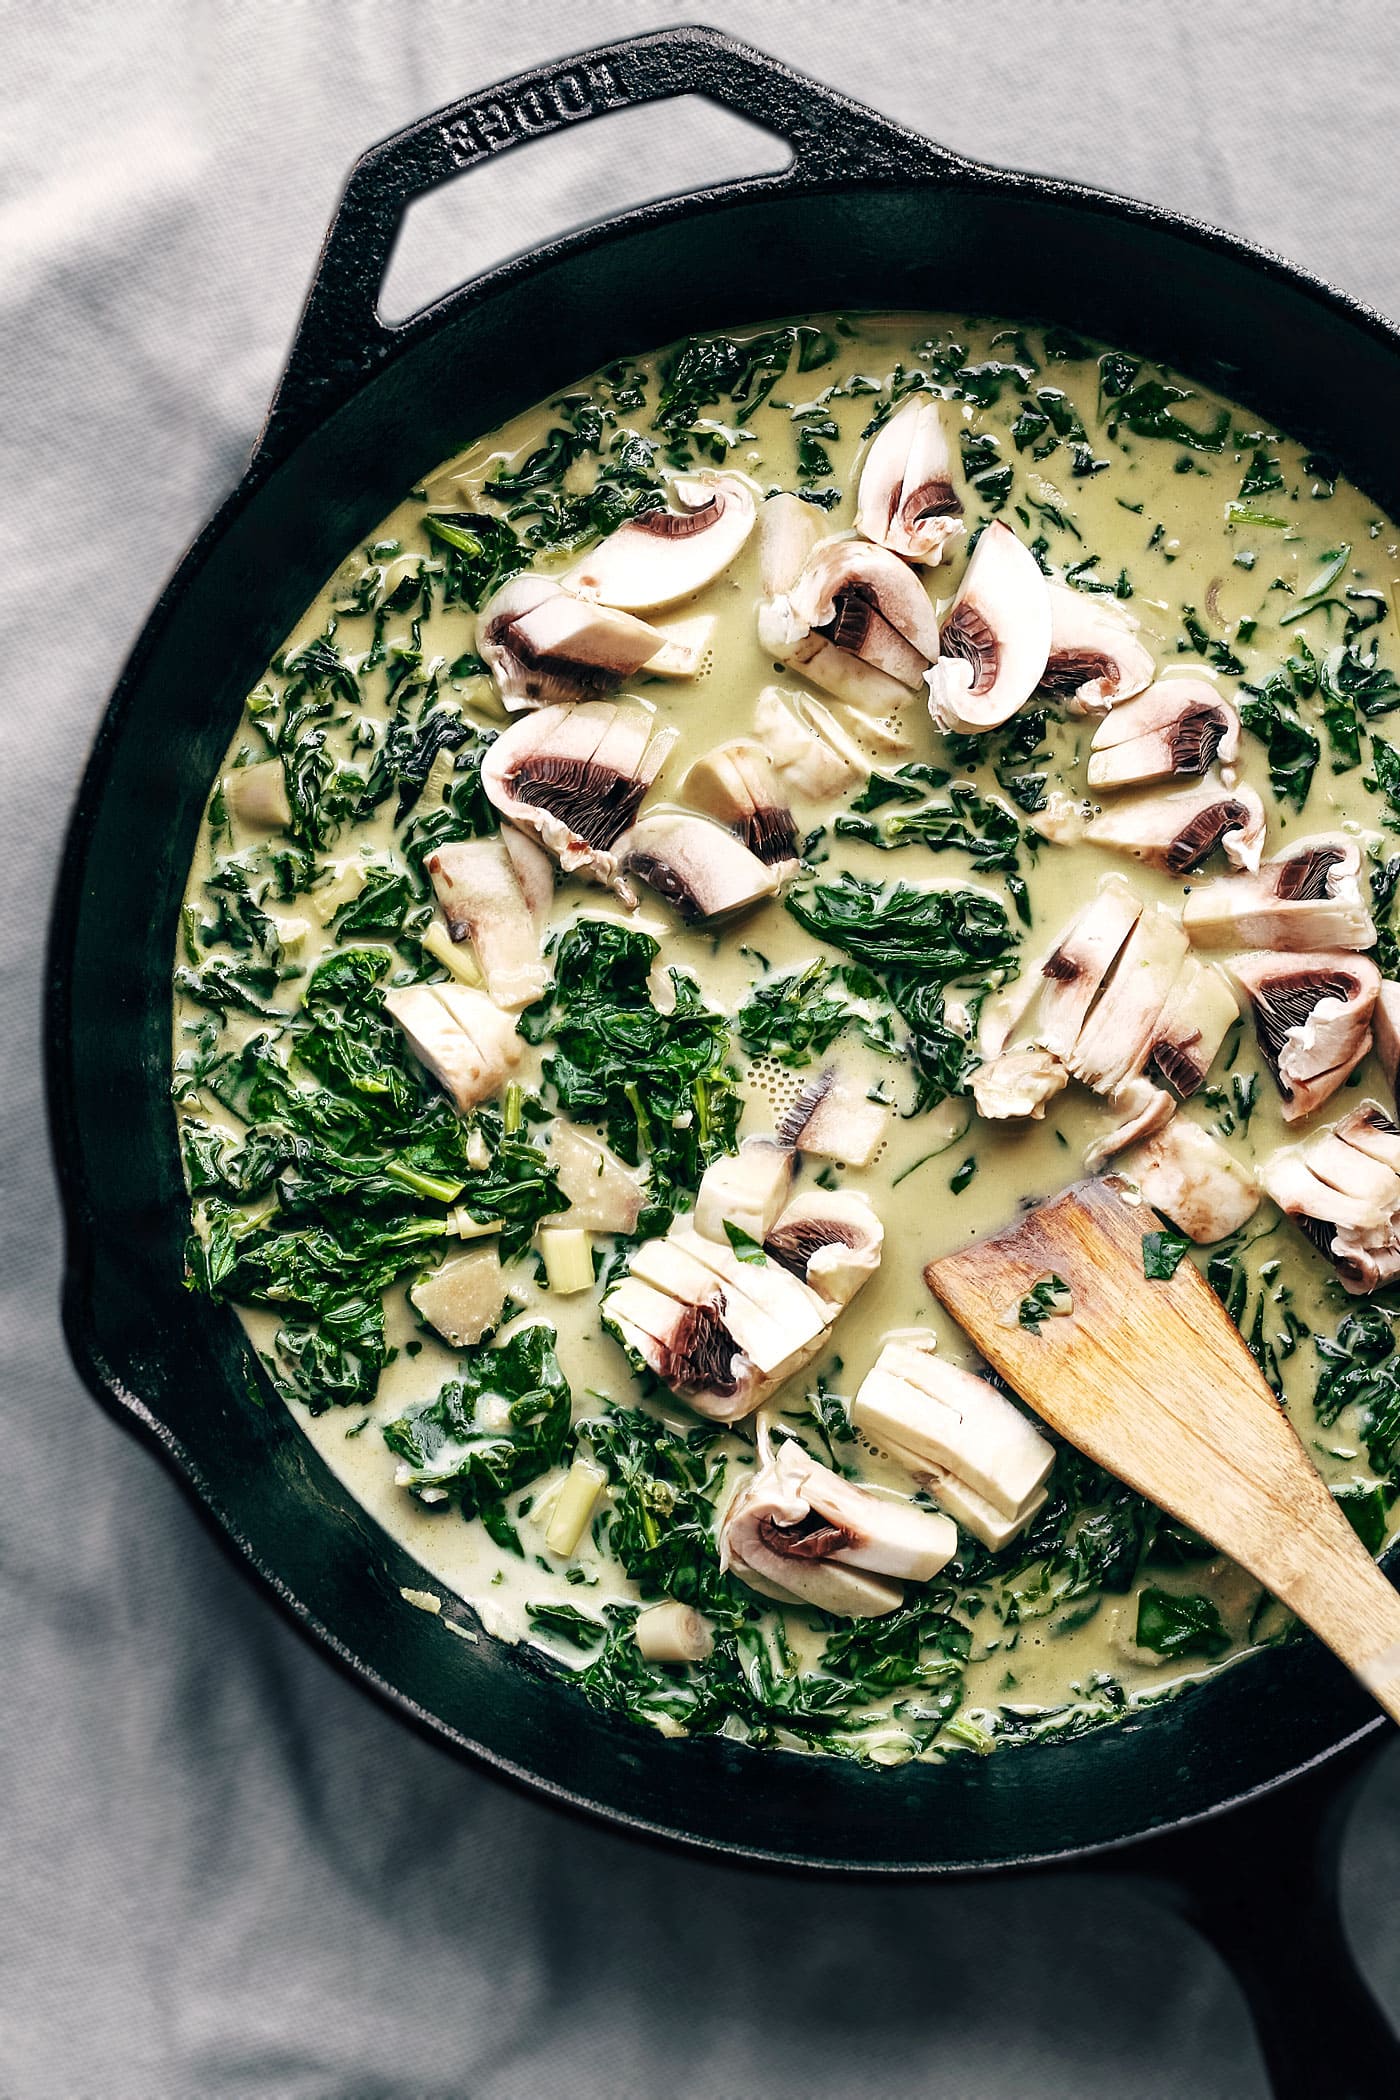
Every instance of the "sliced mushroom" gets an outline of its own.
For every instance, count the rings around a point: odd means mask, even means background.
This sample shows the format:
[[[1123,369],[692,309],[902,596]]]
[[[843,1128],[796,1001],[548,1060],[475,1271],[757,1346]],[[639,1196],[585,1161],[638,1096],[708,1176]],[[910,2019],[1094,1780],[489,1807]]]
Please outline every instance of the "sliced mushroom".
[[[1140,1074],[1124,1080],[1114,1088],[1111,1099],[1120,1120],[1093,1140],[1085,1149],[1084,1166],[1090,1174],[1098,1173],[1116,1154],[1164,1129],[1176,1114],[1177,1102],[1172,1094]]]
[[[1240,1017],[1239,1003],[1226,979],[1219,970],[1188,953],[1173,984],[1152,1033],[1146,1068],[1159,1074],[1181,1099],[1188,1099],[1202,1085],[1231,1028]]]
[[[848,1304],[880,1266],[884,1235],[881,1220],[868,1199],[858,1191],[817,1189],[800,1193],[787,1204],[763,1239],[767,1255],[802,1280],[828,1304],[839,1309]]]
[[[573,596],[552,579],[528,574],[512,578],[487,601],[477,617],[477,647],[492,673],[505,706],[511,712],[600,697],[643,668],[666,640],[656,629],[626,614]]]
[[[941,655],[927,673],[930,715],[937,729],[974,733],[1002,724],[1027,701],[1042,679],[1050,649],[1051,613],[1046,580],[1033,556],[1004,523],[994,520],[983,529],[941,630]]]
[[[795,820],[780,788],[770,756],[761,744],[751,739],[736,739],[718,745],[690,768],[681,785],[681,792],[691,804],[729,826],[758,859],[788,875],[795,871],[799,852]]]
[[[453,984],[414,984],[385,992],[383,1004],[403,1033],[412,1052],[450,1096],[460,1113],[495,1095],[522,1055],[522,1045],[512,1023],[484,992]]]
[[[720,1568],[761,1593],[847,1617],[875,1616],[896,1608],[903,1594],[895,1578],[923,1582],[935,1576],[957,1551],[957,1530],[949,1519],[855,1485],[811,1459],[796,1441],[786,1441],[732,1500],[720,1525]]]
[[[657,810],[638,820],[620,847],[626,871],[640,878],[672,904],[686,923],[726,919],[775,895],[779,887],[778,871],[764,863],[730,832],[705,817],[681,810]]]
[[[636,513],[587,553],[563,580],[567,588],[603,605],[633,612],[656,610],[690,598],[717,579],[737,557],[753,528],[756,513],[753,497],[745,483],[733,474],[698,474],[679,476],[668,489],[675,506]]]
[[[800,1094],[780,1120],[777,1133],[779,1140],[807,1155],[830,1159],[856,1168],[871,1164],[884,1141],[889,1113],[880,1103],[870,1101],[857,1084],[829,1067]]]
[[[777,1383],[800,1365],[822,1341],[829,1322],[824,1307],[811,1292],[786,1290],[794,1280],[768,1262],[743,1264],[727,1246],[722,1250],[691,1231],[644,1242],[631,1255],[631,1277],[685,1304],[713,1303],[739,1348],[765,1380]],[[746,1265],[755,1273],[739,1282],[736,1272]]]
[[[415,1308],[453,1347],[473,1346],[500,1323],[508,1290],[496,1247],[479,1248],[449,1259],[408,1293]]]
[[[702,1415],[714,1421],[736,1421],[752,1413],[762,1398],[761,1376],[740,1349],[723,1318],[719,1289],[699,1303],[684,1303],[631,1277],[615,1285],[602,1302],[599,1315],[605,1328],[617,1338],[627,1352]]]
[[[915,571],[885,548],[840,535],[818,542],[788,594],[766,600],[760,610],[759,634],[762,645],[823,690],[846,702],[879,710],[907,705],[939,651],[938,626],[933,606]]]
[[[1141,916],[1143,905],[1133,889],[1118,876],[1103,879],[1095,897],[1072,920],[1060,942],[1041,967],[1041,986],[1035,1028],[1036,1040],[1062,1060],[1070,1058],[1088,1013],[1110,970]]]
[[[538,841],[512,824],[503,824],[500,833],[515,872],[516,879],[538,929],[542,931],[547,923],[552,906],[554,891],[554,865]]]
[[[1294,952],[1321,949],[1363,950],[1374,944],[1376,928],[1362,900],[1359,883],[1361,856],[1357,842],[1344,834],[1317,834],[1295,842],[1261,864],[1256,873],[1230,876],[1191,890],[1184,904],[1183,923],[1194,945],[1212,948],[1264,948]]]
[[[657,631],[663,635],[662,647],[643,665],[643,675],[648,678],[659,678],[673,682],[685,682],[701,677],[713,663],[713,641],[718,622],[714,614],[701,614],[671,624]]]
[[[867,538],[909,561],[932,566],[939,564],[949,543],[964,533],[962,501],[953,487],[953,454],[944,428],[939,403],[926,395],[910,399],[892,414],[875,437],[863,464],[858,487],[857,529]]]
[[[720,1244],[727,1244],[726,1223],[762,1244],[787,1200],[791,1188],[794,1160],[791,1148],[768,1138],[745,1139],[737,1155],[720,1157],[704,1170],[697,1192],[693,1220],[696,1232]]]
[[[503,836],[451,842],[432,851],[424,861],[453,942],[471,942],[491,999],[506,1011],[518,1011],[540,997],[550,976],[540,954],[540,937],[536,917],[519,879],[516,862]]]
[[[1086,777],[1090,788],[1113,789],[1205,775],[1218,759],[1226,784],[1233,784],[1233,767],[1239,753],[1240,725],[1236,710],[1203,680],[1185,678],[1159,682],[1139,697],[1107,714],[1094,732]]]
[[[1067,1060],[1072,1075],[1096,1091],[1111,1093],[1123,1080],[1141,1071],[1166,1001],[1188,952],[1188,944],[1175,917],[1161,906],[1150,905],[1140,913]]]
[[[593,1232],[627,1234],[634,1232],[645,1199],[639,1176],[601,1142],[561,1117],[554,1120],[549,1131],[549,1158],[560,1188],[568,1202],[567,1223]]]
[[[640,704],[545,707],[502,732],[482,761],[481,777],[487,796],[503,817],[537,835],[566,871],[612,886],[627,903],[635,900],[611,850],[633,823],[640,803],[677,738],[674,729],[656,729],[654,714]]]
[[[1039,682],[1042,690],[1067,698],[1070,713],[1078,715],[1102,713],[1146,689],[1155,675],[1155,663],[1137,638],[1138,622],[1119,605],[1052,580],[1048,585],[1051,619],[1049,654]]]
[[[1400,1073],[1400,983],[1390,980],[1381,980],[1373,1021],[1375,1045],[1379,1061],[1394,1097],[1397,1089],[1397,1077]]]
[[[1219,846],[1234,867],[1258,869],[1267,824],[1261,800],[1251,787],[1239,785],[1231,791],[1216,783],[1169,795],[1150,794],[1094,817],[1084,828],[1084,838],[1094,844],[1128,854],[1180,876],[1197,871]]]
[[[976,1112],[986,1120],[1043,1120],[1046,1104],[1067,1086],[1069,1075],[1063,1062],[1052,1051],[1036,1046],[1006,1051],[982,1063],[972,1075],[971,1087]]]
[[[959,1520],[995,1551],[1026,1525],[1046,1499],[1045,1485],[1055,1460],[1054,1446],[990,1382],[939,1360],[928,1347],[897,1339],[889,1340],[859,1388],[851,1407],[851,1426],[899,1461],[951,1509],[958,1505]]]
[[[1369,1051],[1372,1040],[1371,1023],[1381,979],[1372,961],[1344,951],[1286,954],[1262,951],[1234,957],[1229,966],[1233,979],[1252,1001],[1259,1044],[1277,1079],[1285,1122],[1299,1121],[1329,1100]]]
[[[1346,1290],[1361,1296],[1400,1276],[1400,1129],[1376,1102],[1366,1100],[1332,1127],[1299,1145],[1279,1149],[1263,1164],[1262,1179],[1268,1194],[1285,1213],[1292,1215],[1335,1266]]]
[[[1256,1175],[1203,1127],[1186,1116],[1177,1116],[1123,1163],[1124,1169],[1137,1183],[1146,1201],[1195,1243],[1211,1243],[1227,1237],[1244,1225],[1259,1206],[1260,1190]]]
[[[797,582],[822,532],[822,517],[816,508],[792,493],[781,492],[769,497],[763,506],[760,523],[760,582],[765,601],[785,600]]]
[[[870,776],[871,763],[820,704],[774,685],[762,689],[755,704],[754,735],[761,742],[787,790],[811,802],[826,802]]]

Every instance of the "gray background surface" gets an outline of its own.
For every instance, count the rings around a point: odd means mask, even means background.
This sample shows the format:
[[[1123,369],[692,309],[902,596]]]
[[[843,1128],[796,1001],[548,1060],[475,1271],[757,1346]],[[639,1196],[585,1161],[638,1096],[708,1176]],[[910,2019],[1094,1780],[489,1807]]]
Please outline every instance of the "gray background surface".
[[[55,1312],[61,1246],[42,1123],[37,1021],[44,916],[62,822],[104,697],[163,577],[240,467],[273,385],[339,179],[359,149],[441,101],[580,44],[680,17],[654,5],[359,0],[46,7],[0,6],[8,96],[0,144],[0,591],[4,606],[3,1182],[0,1328],[5,1351],[0,1710],[0,2094],[20,2100],[361,2100],[471,2094],[474,2100],[909,2094],[960,2100],[1255,2100],[1265,2091],[1238,1993],[1209,1953],[1109,1884],[810,1891],[661,1856],[567,1822],[448,1762],[359,1697],[258,1602],[153,1463],[96,1412],[65,1362]],[[1400,315],[1395,209],[1400,14],[1379,4],[1234,6],[871,0],[845,6],[710,0],[704,13],[905,121],[980,156],[1083,177],[1225,222]],[[647,194],[756,165],[763,145],[710,112],[628,114],[540,144],[473,178],[410,231],[395,289],[400,310],[539,235]],[[1348,1914],[1371,1976],[1400,2014],[1400,1758],[1389,1754],[1352,1826]]]

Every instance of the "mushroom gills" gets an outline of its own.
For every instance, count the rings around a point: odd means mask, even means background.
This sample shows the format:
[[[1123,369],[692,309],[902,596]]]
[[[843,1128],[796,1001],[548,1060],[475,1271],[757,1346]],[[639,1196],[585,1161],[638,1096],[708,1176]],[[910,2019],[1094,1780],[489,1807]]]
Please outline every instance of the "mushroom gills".
[[[807,1155],[824,1158],[856,1168],[871,1165],[883,1144],[888,1124],[888,1110],[879,1103],[870,1101],[855,1082],[829,1067],[799,1095],[780,1120],[777,1132],[780,1141]]]
[[[937,400],[926,395],[909,399],[892,414],[875,437],[863,463],[858,486],[856,525],[862,535],[908,561],[931,566],[939,565],[950,542],[964,534],[963,503],[953,486],[953,457]]]
[[[674,729],[656,727],[653,711],[641,704],[546,707],[510,726],[494,741],[481,763],[484,792],[502,817],[538,836],[566,873],[576,873],[611,886],[629,904],[635,900],[612,850],[633,824],[638,808],[677,738]]]
[[[1149,1071],[1155,1070],[1182,1100],[1199,1090],[1230,1031],[1240,1016],[1239,1002],[1222,972],[1188,952],[1154,1026],[1146,1063]]]
[[[1135,798],[1131,803],[1097,815],[1085,825],[1083,836],[1088,842],[1130,855],[1179,876],[1197,871],[1218,847],[1235,867],[1258,869],[1267,824],[1261,800],[1251,787],[1241,786],[1228,790],[1218,783],[1169,795],[1151,794]]]
[[[1039,682],[1041,690],[1067,699],[1071,715],[1100,714],[1144,691],[1156,674],[1153,659],[1137,637],[1138,622],[1119,606],[1056,581],[1049,581],[1050,635],[1047,658]]]
[[[767,1255],[810,1287],[828,1305],[837,1309],[845,1307],[879,1269],[884,1241],[883,1225],[871,1202],[859,1191],[818,1189],[799,1193],[784,1208],[762,1240]]]
[[[1264,1186],[1277,1206],[1296,1221],[1335,1266],[1345,1289],[1354,1296],[1365,1295],[1400,1276],[1400,1130],[1377,1102],[1366,1100],[1331,1127],[1300,1144],[1276,1150],[1260,1171]]]
[[[1263,862],[1255,874],[1241,873],[1192,889],[1185,901],[1182,923],[1196,947],[1267,949],[1294,952],[1323,949],[1365,950],[1375,943],[1375,926],[1359,892],[1360,850],[1356,841],[1343,834],[1323,834],[1301,839]]]
[[[1086,778],[1090,788],[1113,789],[1204,775],[1219,761],[1227,784],[1233,784],[1232,768],[1239,755],[1240,723],[1235,709],[1202,680],[1185,679],[1156,683],[1146,693],[1107,714],[1094,733]]]
[[[786,875],[796,871],[798,859],[798,837],[793,815],[784,798],[769,754],[759,742],[741,738],[719,745],[691,766],[681,785],[681,792],[697,809],[727,825],[759,860]]]
[[[384,992],[382,1003],[403,1033],[412,1052],[440,1084],[461,1114],[500,1091],[508,1072],[519,1062],[523,1047],[513,1025],[484,992],[454,984],[415,984]]]
[[[838,699],[879,712],[907,705],[939,652],[939,633],[933,605],[914,570],[885,548],[840,535],[817,542],[789,592],[765,600],[759,611],[759,642],[777,658]]]
[[[1284,1106],[1282,1111],[1285,1122],[1299,1121],[1330,1099],[1368,1052],[1372,1042],[1371,1020],[1382,980],[1370,959],[1344,951],[1278,954],[1266,951],[1235,956],[1229,965],[1232,977],[1251,1002],[1259,1045],[1274,1074]]]
[[[651,626],[627,614],[577,598],[552,579],[526,574],[509,579],[479,610],[476,644],[494,679],[505,707],[511,712],[595,698],[607,694],[644,667],[665,644],[665,637]]]
[[[986,1544],[1004,1544],[1028,1523],[1045,1499],[1044,1489],[1055,1459],[1054,1446],[988,1381],[939,1360],[932,1348],[897,1339],[887,1341],[874,1366],[862,1382],[851,1405],[851,1426],[929,1485],[940,1501],[950,1486],[963,1507],[962,1521]]]
[[[732,917],[775,895],[779,887],[779,875],[726,829],[703,816],[683,810],[656,810],[636,822],[620,848],[626,872],[637,876],[673,905],[686,924]]]
[[[1255,1212],[1261,1199],[1259,1181],[1249,1166],[1235,1158],[1213,1135],[1187,1116],[1179,1116],[1124,1161],[1124,1170],[1136,1181],[1146,1201],[1196,1244],[1209,1244],[1225,1238],[1241,1228]]]
[[[719,1292],[697,1304],[683,1303],[629,1276],[614,1286],[601,1303],[599,1320],[631,1356],[701,1415],[712,1420],[731,1422],[751,1414],[763,1395],[760,1374],[739,1348],[718,1307]]]
[[[550,975],[540,955],[540,924],[519,875],[516,856],[504,835],[450,842],[429,853],[424,862],[453,943],[470,942],[492,1001],[505,1010],[518,1011],[540,998]]]
[[[585,599],[634,613],[660,609],[696,595],[723,574],[740,553],[753,528],[757,511],[748,485],[734,474],[689,474],[675,478],[667,491],[677,505],[636,512],[584,556],[562,581]]]
[[[984,527],[941,629],[939,660],[932,663],[926,677],[930,717],[938,730],[974,733],[1000,725],[1024,705],[1041,681],[1050,649],[1051,611],[1046,581],[1032,554],[999,519]]]

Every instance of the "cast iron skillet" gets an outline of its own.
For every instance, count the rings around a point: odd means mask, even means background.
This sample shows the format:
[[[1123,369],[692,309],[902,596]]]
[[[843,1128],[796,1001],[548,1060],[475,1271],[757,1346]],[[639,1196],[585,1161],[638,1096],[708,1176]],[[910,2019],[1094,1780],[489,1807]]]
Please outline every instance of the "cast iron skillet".
[[[705,1853],[827,1871],[941,1875],[1069,1860],[1166,1831],[1131,1862],[1229,1951],[1250,1991],[1279,2093],[1313,2100],[1400,2093],[1400,2053],[1343,1949],[1325,1846],[1315,1868],[1307,1831],[1378,1723],[1364,1696],[1315,1642],[1259,1654],[1165,1708],[1077,1741],[888,1772],[706,1740],[672,1742],[592,1710],[529,1652],[455,1639],[397,1595],[422,1574],[346,1494],[259,1380],[233,1313],[192,1298],[180,1285],[184,1198],[169,1100],[169,981],[179,900],[206,792],[249,687],[332,568],[424,472],[463,442],[608,360],[698,330],[829,308],[951,308],[1057,321],[1166,359],[1331,455],[1393,515],[1400,515],[1400,423],[1373,410],[1400,379],[1400,338],[1383,320],[1276,258],[1165,211],[964,160],[712,31],[676,28],[595,50],[453,104],[372,150],[356,166],[327,239],[284,378],[244,480],[203,532],[158,602],[107,710],[71,822],[53,923],[47,1047],[52,1127],[67,1217],[66,1332],[81,1374],[111,1413],[146,1436],[291,1615],[367,1686],[434,1737],[557,1802]],[[791,141],[789,169],[650,205],[550,243],[489,272],[397,329],[382,325],[375,304],[407,201],[500,150],[613,108],[686,93],[705,94]],[[1265,1812],[1201,1821],[1308,1773]]]

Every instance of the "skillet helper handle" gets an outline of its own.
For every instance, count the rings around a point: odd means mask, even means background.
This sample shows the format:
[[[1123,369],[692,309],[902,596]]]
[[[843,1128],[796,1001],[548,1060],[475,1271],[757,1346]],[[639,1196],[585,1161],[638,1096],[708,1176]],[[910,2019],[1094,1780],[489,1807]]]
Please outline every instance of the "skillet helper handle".
[[[1137,1888],[1167,1905],[1211,1943],[1229,1966],[1246,1998],[1276,2100],[1395,2100],[1400,2093],[1400,2037],[1368,1987],[1350,1948],[1340,1904],[1339,1859],[1349,1810],[1376,1760],[1376,1733],[1369,1729],[1360,1744],[1262,1800],[1136,1848]]]
[[[389,328],[378,315],[378,301],[405,210],[411,201],[504,151],[616,109],[695,93],[725,106],[791,143],[794,158],[788,168],[731,186],[750,193],[916,174],[922,179],[964,166],[956,156],[735,39],[706,28],[676,26],[604,46],[529,71],[442,108],[372,148],[355,165],[325,239],[286,368],[257,445],[256,458],[278,455],[312,422],[331,410],[392,352],[413,324]]]

